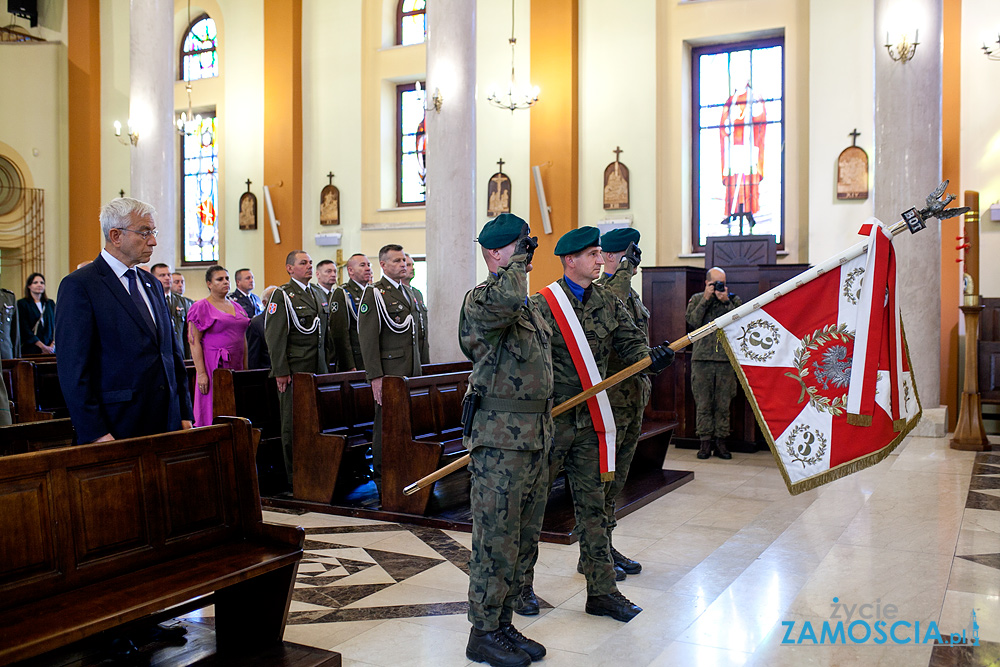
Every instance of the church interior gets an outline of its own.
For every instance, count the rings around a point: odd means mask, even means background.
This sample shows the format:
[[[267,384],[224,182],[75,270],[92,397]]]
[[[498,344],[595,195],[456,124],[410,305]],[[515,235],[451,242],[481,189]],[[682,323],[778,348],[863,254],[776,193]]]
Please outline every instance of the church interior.
[[[535,582],[542,613],[513,618],[517,627],[548,647],[545,665],[1000,665],[1000,453],[951,445],[971,381],[988,442],[1000,439],[1000,261],[1000,183],[1000,3],[993,0],[20,0],[9,0],[0,39],[0,286],[22,296],[29,273],[44,273],[53,298],[63,277],[98,255],[103,245],[97,211],[113,197],[133,197],[155,205],[159,233],[153,259],[186,276],[187,296],[202,299],[205,268],[252,269],[258,290],[287,281],[284,257],[295,248],[342,265],[355,252],[376,259],[385,244],[401,244],[417,263],[414,283],[427,296],[431,362],[464,362],[456,334],[463,296],[488,274],[474,239],[482,225],[501,211],[526,219],[539,240],[529,294],[563,275],[553,248],[562,234],[584,225],[641,231],[643,264],[633,285],[648,306],[670,276],[681,276],[651,308],[661,336],[683,337],[683,306],[719,254],[711,239],[768,238],[769,259],[752,260],[751,298],[766,264],[781,281],[863,240],[858,229],[872,217],[891,225],[945,180],[958,205],[972,205],[979,224],[972,235],[968,216],[928,221],[925,231],[895,237],[901,310],[922,416],[914,431],[880,464],[791,496],[766,445],[733,448],[733,460],[697,459],[670,383],[655,383],[651,407],[680,422],[662,465],[683,481],[619,519],[614,543],[644,566],[619,586],[644,611],[629,624],[587,615],[577,544],[542,540]],[[285,642],[339,654],[344,666],[466,665],[469,532],[394,517],[336,513],[264,499],[264,522],[305,528],[305,545],[284,630]],[[820,627],[838,616],[838,603],[894,606],[909,630],[879,642],[874,637],[822,642]],[[193,634],[215,630],[215,606],[172,613]],[[190,664],[199,658],[192,642],[164,650],[158,664]],[[978,332],[962,312],[971,297],[985,308]],[[736,419],[753,442],[753,412],[737,406]],[[99,664],[41,657],[24,664]],[[942,636],[925,638],[930,623]]]

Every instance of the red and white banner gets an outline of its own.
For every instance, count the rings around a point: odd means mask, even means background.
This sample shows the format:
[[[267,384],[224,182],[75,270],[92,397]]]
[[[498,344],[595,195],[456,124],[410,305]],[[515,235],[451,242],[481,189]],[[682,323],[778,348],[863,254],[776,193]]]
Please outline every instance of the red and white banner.
[[[563,288],[556,281],[539,291],[549,306],[565,341],[580,379],[582,389],[586,390],[602,380],[596,361],[580,322]],[[616,427],[613,414],[606,391],[602,391],[586,401],[599,443],[601,481],[611,481],[614,477],[616,445]]]
[[[868,251],[756,308],[751,304],[717,320],[722,339],[792,495],[875,464],[889,454],[918,421],[921,411],[905,345],[896,294],[895,260],[891,240],[878,222],[862,231],[869,234]]]

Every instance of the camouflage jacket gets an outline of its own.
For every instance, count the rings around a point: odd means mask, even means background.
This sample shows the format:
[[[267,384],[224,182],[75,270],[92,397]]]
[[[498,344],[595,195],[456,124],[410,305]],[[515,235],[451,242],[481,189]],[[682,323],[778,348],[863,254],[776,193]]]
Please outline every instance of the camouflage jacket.
[[[550,412],[533,411],[527,412],[487,409],[486,399],[539,402],[549,400],[553,394],[553,375],[550,339],[553,333],[533,301],[527,299],[527,283],[524,254],[513,256],[509,265],[466,294],[460,316],[459,341],[462,350],[473,363],[469,390],[483,396],[484,404],[474,417],[472,435],[465,440],[468,450],[481,446],[517,450],[543,450],[552,433]]]
[[[738,296],[730,294],[729,302],[725,303],[714,297],[706,300],[701,292],[690,297],[686,310],[686,321],[690,332],[708,323],[743,304]],[[692,361],[729,361],[725,350],[716,335],[711,335],[692,343]]]
[[[633,322],[641,331],[644,337],[648,342],[649,313],[635,290],[631,288],[634,266],[630,263],[622,263],[613,275],[604,274],[596,283],[605,287],[623,302]],[[651,394],[651,379],[646,375],[641,373],[632,376],[607,391],[612,408],[637,408],[648,404]],[[613,349],[608,363],[607,378],[628,366]]]
[[[573,295],[567,286],[563,277],[557,283],[565,292],[579,320],[590,345],[601,377],[607,377],[608,365],[612,351],[617,352],[622,361],[629,365],[637,362],[650,354],[645,337],[632,321],[624,304],[603,286],[595,284],[590,297],[585,305]],[[582,391],[580,380],[568,348],[549,306],[542,295],[536,294],[531,297],[553,331],[552,346],[552,357],[555,393],[557,405]],[[582,404],[577,411],[577,426],[584,428],[593,428],[588,409]]]

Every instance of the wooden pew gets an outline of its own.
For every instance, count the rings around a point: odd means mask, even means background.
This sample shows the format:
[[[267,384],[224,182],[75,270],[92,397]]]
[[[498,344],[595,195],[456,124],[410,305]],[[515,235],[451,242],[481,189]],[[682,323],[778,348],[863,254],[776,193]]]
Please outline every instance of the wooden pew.
[[[74,445],[75,431],[69,418],[58,419],[23,423],[0,427],[0,456],[5,456]]]
[[[221,368],[215,370],[213,377],[213,414],[216,420],[225,416],[236,416],[249,419],[255,429],[260,429],[260,439],[256,451],[256,460],[262,495],[273,495],[287,487],[281,445],[280,413],[276,381],[270,377],[270,371],[266,369],[236,371]]]
[[[452,459],[465,454],[461,423],[462,401],[467,390],[469,371],[409,378],[388,376],[383,379],[382,444],[382,510],[424,515],[433,489],[433,484],[410,496],[403,495],[402,491],[405,486],[429,474]]]
[[[281,641],[304,539],[303,529],[263,523],[248,421],[232,418],[219,425],[168,434],[0,457],[0,590],[0,666],[26,659],[213,592],[203,602],[215,605],[219,657],[238,651],[254,651]]]

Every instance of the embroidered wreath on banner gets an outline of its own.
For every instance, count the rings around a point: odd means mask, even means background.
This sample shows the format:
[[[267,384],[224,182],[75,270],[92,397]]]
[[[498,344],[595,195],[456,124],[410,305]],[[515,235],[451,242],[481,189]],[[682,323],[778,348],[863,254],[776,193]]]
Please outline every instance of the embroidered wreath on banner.
[[[740,350],[745,358],[761,363],[765,362],[776,354],[776,349],[780,341],[780,335],[778,327],[774,324],[764,319],[758,319],[741,329],[741,335],[736,339],[740,341]],[[750,347],[756,348],[764,352],[759,352]]]
[[[856,305],[860,299],[861,292],[861,288],[863,284],[863,275],[866,269],[859,267],[849,272],[844,282],[843,289],[843,295],[852,305]],[[859,280],[856,289],[854,283],[857,278]]]
[[[819,431],[814,431],[809,425],[801,424],[795,427],[789,435],[786,444],[786,451],[793,460],[801,462],[804,467],[818,463],[822,460],[826,452],[827,440],[824,434]],[[801,434],[801,443],[795,443]]]
[[[824,390],[829,390],[830,386],[846,388],[849,383],[852,359],[848,354],[848,345],[853,343],[856,334],[849,331],[845,323],[827,326],[803,337],[794,354],[795,373],[784,374],[800,383],[802,391],[797,403],[801,403],[808,396],[809,403],[817,410],[838,416],[845,411],[847,398],[846,392],[833,398],[821,394],[818,386],[807,384],[805,380],[810,375],[810,355],[826,346],[821,359],[811,364],[815,372],[814,377]],[[844,344],[826,347],[827,343],[838,341]]]

